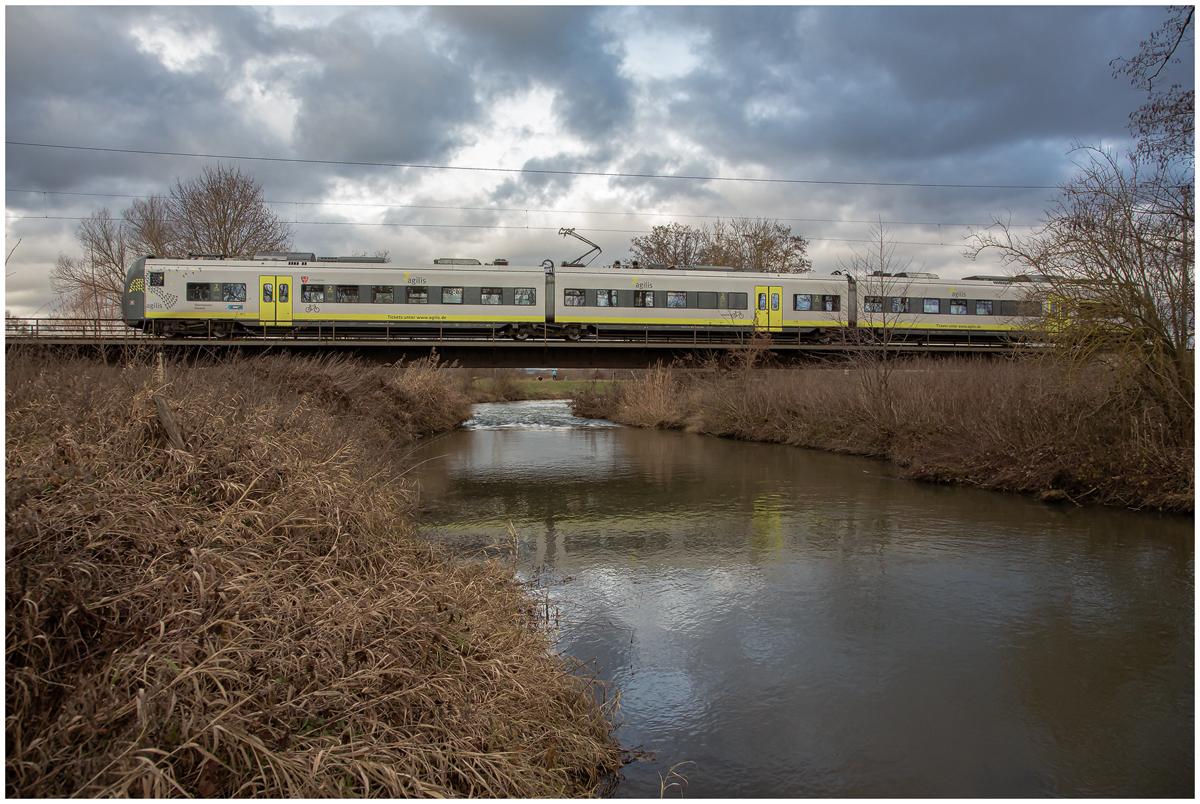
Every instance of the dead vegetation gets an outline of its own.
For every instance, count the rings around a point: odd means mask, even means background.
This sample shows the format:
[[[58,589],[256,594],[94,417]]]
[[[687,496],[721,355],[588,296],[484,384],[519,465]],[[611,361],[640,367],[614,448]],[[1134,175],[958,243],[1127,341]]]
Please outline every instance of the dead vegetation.
[[[1194,440],[1191,426],[1180,427],[1112,366],[1097,363],[1081,370],[1038,359],[989,360],[924,358],[895,361],[884,384],[877,382],[878,366],[868,359],[790,370],[751,368],[753,353],[732,368],[711,366],[700,372],[659,367],[622,386],[580,394],[572,404],[577,415],[608,419],[636,426],[686,428],[697,432],[882,458],[902,466],[909,478],[1040,494],[1046,498],[1178,511],[1194,510]]]
[[[8,359],[6,390],[6,793],[22,797],[110,796],[295,797],[338,796],[571,796],[592,794],[620,766],[621,752],[611,736],[616,703],[578,667],[552,655],[547,616],[500,562],[462,565],[415,541],[411,523],[416,496],[394,458],[417,434],[437,432],[466,417],[467,401],[431,363],[369,369],[344,361],[261,359],[203,368],[168,367],[162,378],[151,365],[107,369],[87,362],[56,363],[18,355]],[[186,448],[170,448],[151,397],[158,392],[169,400]]]

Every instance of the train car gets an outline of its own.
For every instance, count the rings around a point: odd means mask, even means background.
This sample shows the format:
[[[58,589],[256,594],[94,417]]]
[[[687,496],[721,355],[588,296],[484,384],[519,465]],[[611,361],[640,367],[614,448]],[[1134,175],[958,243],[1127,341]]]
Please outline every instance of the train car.
[[[573,335],[636,331],[681,334],[754,331],[789,333],[824,333],[849,326],[853,299],[847,277],[780,274],[700,268],[629,270],[564,266],[556,269],[554,278],[555,296],[554,323]],[[806,310],[788,309],[786,299],[803,295],[807,300]]]
[[[139,258],[127,273],[123,303],[124,319],[129,326],[160,334],[220,336],[237,332],[262,333],[321,328],[394,332],[398,334],[450,329],[463,333],[503,332],[521,340],[546,323],[549,299],[546,295],[545,271],[540,267],[509,266],[505,263],[482,265],[476,260],[449,260],[433,265],[392,265],[368,258],[316,258],[312,253],[258,254],[253,260]]]
[[[744,329],[779,334],[785,339],[827,341],[856,329],[857,333],[899,340],[1007,340],[1024,331],[1040,309],[1033,285],[1004,279],[944,281],[928,275],[903,274],[866,276],[794,274],[703,269],[656,269],[636,271],[565,266],[556,270],[554,281],[555,303],[552,322],[574,335],[629,331],[692,333],[736,332]]]
[[[1011,340],[1027,331],[1042,309],[1038,284],[1027,281],[1017,281],[1007,278],[969,278],[957,281],[941,280],[928,274],[894,274],[859,277],[856,283],[857,305],[857,329],[879,335],[885,332],[890,340],[921,340],[927,342],[967,339],[981,341]]]
[[[485,265],[476,260],[452,259],[421,265],[393,265],[369,258],[318,258],[310,253],[271,253],[250,260],[141,258],[129,269],[122,306],[127,325],[158,334],[223,336],[237,332],[267,334],[308,330],[384,332],[391,336],[422,334],[503,336],[523,340],[535,334],[569,339],[634,333],[690,339],[734,338],[756,331],[778,334],[784,340],[828,341],[845,336],[933,341],[1009,339],[1023,331],[1041,310],[1034,283],[982,278],[953,282],[922,274],[860,276],[796,274],[657,266],[634,270],[566,265],[512,266],[501,260]]]

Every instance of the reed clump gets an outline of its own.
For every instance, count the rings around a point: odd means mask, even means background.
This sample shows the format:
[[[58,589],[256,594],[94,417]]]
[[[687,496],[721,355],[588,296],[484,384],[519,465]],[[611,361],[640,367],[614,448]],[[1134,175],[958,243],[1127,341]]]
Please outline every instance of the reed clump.
[[[870,359],[784,370],[710,365],[703,371],[662,369],[619,387],[583,393],[573,402],[576,414],[638,426],[681,427],[710,434],[882,458],[901,466],[909,478],[1039,494],[1048,499],[1083,501],[1180,512],[1194,510],[1194,426],[1173,421],[1108,366],[1102,364],[1079,370],[1064,370],[1061,364],[1037,359],[996,360],[915,358],[884,363]]]
[[[568,661],[552,654],[548,618],[501,562],[459,564],[416,540],[412,525],[416,492],[392,457],[416,436],[465,417],[453,384],[432,364],[370,369],[344,360],[259,359],[186,370],[173,365],[159,378],[153,365],[107,368],[83,361],[57,362],[19,356],[8,359],[6,390],[6,793],[22,797],[111,796],[469,796],[514,797],[589,795],[620,766],[621,752],[611,735],[616,702]],[[185,450],[170,449],[151,398],[167,397],[185,440]]]

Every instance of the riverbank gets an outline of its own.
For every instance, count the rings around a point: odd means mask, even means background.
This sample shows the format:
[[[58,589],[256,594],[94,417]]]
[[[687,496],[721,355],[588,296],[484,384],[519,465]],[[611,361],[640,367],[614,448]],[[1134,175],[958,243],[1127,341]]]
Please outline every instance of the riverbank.
[[[900,467],[905,478],[1037,494],[1042,500],[1088,502],[1176,512],[1194,511],[1194,435],[1191,427],[1169,427],[1151,403],[1120,387],[1098,371],[1069,373],[1033,360],[919,359],[885,365],[867,360],[838,365],[789,370],[753,369],[681,371],[661,367],[627,383],[577,394],[572,404],[576,415],[607,419],[632,426],[686,429],[690,431],[885,459]]]
[[[416,491],[396,459],[420,437],[446,431],[469,416],[470,401],[448,374],[425,362],[385,369],[338,360],[253,359],[199,369],[50,361],[17,354],[6,361],[6,792],[11,796],[391,797],[410,796],[553,797],[591,795],[620,767],[621,751],[611,735],[616,701],[551,651],[550,618],[502,561],[464,565],[416,540]],[[171,447],[172,419],[184,448]]]
[[[564,379],[554,379],[547,377],[528,377],[524,373],[496,370],[488,377],[466,377],[464,391],[473,403],[486,403],[551,399],[571,399],[585,392],[604,391],[620,383],[614,380]]]

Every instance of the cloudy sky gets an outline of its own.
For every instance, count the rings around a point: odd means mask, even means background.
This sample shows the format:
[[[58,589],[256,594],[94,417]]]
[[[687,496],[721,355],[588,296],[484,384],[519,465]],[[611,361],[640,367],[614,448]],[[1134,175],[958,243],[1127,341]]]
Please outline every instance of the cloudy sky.
[[[398,264],[451,256],[533,263],[574,258],[587,248],[556,233],[571,226],[604,248],[594,266],[627,258],[630,238],[672,221],[698,226],[717,217],[774,217],[808,239],[815,271],[826,274],[848,259],[880,218],[896,244],[896,257],[946,277],[1002,272],[994,259],[970,264],[963,256],[963,236],[998,217],[1032,226],[1074,166],[1069,151],[1075,141],[1128,149],[1127,118],[1145,99],[1108,67],[1113,57],[1131,56],[1167,16],[1162,7],[623,7],[6,7],[6,254],[6,309],[20,316],[53,310],[47,275],[59,253],[79,254],[73,235],[80,219],[106,206],[117,216],[134,198],[160,193],[220,160],[254,175],[277,213],[294,225],[295,249],[330,255],[386,249]],[[1171,78],[1193,85],[1193,51]]]

